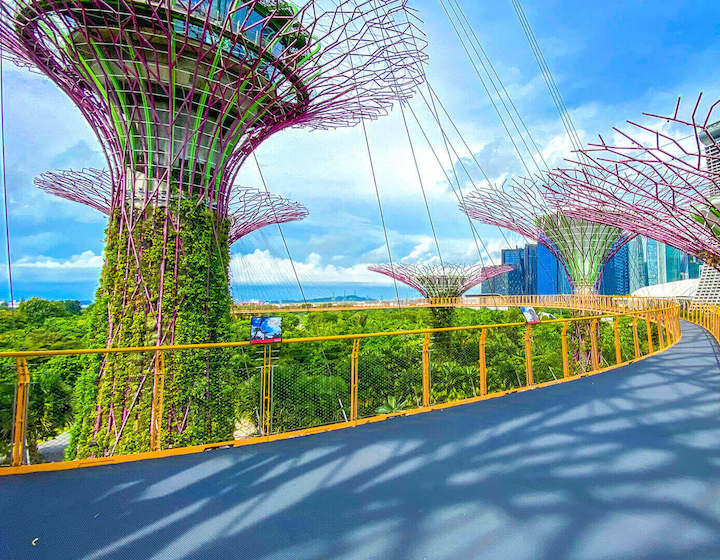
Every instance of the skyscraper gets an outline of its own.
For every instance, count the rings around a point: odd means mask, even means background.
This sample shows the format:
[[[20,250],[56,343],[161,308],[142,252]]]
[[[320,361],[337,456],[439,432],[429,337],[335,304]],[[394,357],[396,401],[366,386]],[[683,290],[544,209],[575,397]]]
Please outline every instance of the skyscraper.
[[[626,244],[612,257],[605,267],[599,290],[602,295],[625,295],[629,293],[630,289],[629,258],[629,248]]]
[[[661,283],[660,276],[660,271],[658,267],[658,256],[661,252],[659,247],[660,243],[652,239],[646,239],[646,249],[645,253],[646,257],[647,277],[647,285],[652,286]]]
[[[513,249],[502,249],[502,264],[512,265],[515,268],[507,274],[507,280],[508,282],[506,295],[519,295],[524,294],[526,269],[525,262],[525,253],[524,248],[517,248]]]
[[[645,253],[645,238],[639,236],[630,241],[629,246],[628,262],[629,274],[629,291],[633,292],[638,289],[648,285],[648,275],[646,258]]]
[[[687,258],[683,259],[684,253],[676,248],[669,246],[665,246],[665,258],[666,264],[665,268],[666,272],[666,282],[672,282],[681,280],[684,278],[688,278],[687,269],[683,270],[683,260],[685,260],[685,265],[687,265]]]
[[[564,270],[559,270],[560,266],[558,261],[547,248],[541,245],[537,250],[537,294],[555,294],[559,293],[559,273],[565,274]]]

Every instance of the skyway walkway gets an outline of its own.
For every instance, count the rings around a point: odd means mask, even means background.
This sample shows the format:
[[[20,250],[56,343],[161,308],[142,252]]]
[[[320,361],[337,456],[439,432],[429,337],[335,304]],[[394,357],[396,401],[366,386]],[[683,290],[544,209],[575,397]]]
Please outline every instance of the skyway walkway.
[[[0,557],[12,559],[186,558],[345,559],[658,559],[720,558],[720,351],[705,330],[684,322],[682,342],[665,353],[624,368],[573,382],[483,402],[304,438],[172,458],[60,472],[0,478]]]

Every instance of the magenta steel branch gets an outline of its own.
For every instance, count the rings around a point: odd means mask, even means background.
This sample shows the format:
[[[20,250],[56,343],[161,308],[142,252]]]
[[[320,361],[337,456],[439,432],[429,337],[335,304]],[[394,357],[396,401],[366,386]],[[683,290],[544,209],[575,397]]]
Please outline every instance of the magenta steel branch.
[[[369,270],[388,276],[416,290],[426,298],[454,298],[459,297],[475,286],[485,281],[513,270],[513,265],[500,265],[484,267],[480,265],[459,265],[455,264],[435,265],[425,265],[385,264],[367,267]]]
[[[718,121],[720,117],[720,99],[701,111],[702,99],[702,94],[693,105],[684,111],[679,100],[671,115],[646,114],[649,123],[628,122],[626,129],[614,128],[616,141],[608,142],[601,137],[598,143],[591,144],[570,160],[574,167],[554,170],[543,183],[549,197],[554,197],[566,205],[567,211],[576,216],[629,230],[667,244],[700,258],[712,266],[720,267],[720,153]]]
[[[304,205],[254,188],[235,186],[231,196],[229,215],[230,223],[228,241],[231,245],[250,233],[266,226],[302,220],[309,214]],[[109,216],[111,212],[112,182],[108,171],[90,168],[79,170],[62,170],[47,172],[35,178],[34,182],[42,190],[47,193],[69,201],[81,203]]]

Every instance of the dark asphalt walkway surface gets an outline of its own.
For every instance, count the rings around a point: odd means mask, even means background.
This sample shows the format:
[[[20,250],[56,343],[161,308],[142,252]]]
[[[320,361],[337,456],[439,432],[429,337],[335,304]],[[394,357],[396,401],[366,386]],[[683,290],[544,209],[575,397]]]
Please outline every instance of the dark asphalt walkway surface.
[[[304,438],[195,455],[71,471],[0,478],[0,559],[193,558],[334,559],[628,559],[720,559],[720,352],[706,331],[685,323],[683,341],[668,352],[618,370],[566,384],[445,410]]]

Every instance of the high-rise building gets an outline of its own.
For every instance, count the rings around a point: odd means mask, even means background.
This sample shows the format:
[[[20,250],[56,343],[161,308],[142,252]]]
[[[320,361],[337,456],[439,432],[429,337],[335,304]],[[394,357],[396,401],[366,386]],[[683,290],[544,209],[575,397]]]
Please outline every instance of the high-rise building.
[[[658,256],[661,252],[659,247],[660,243],[652,239],[646,239],[646,249],[645,253],[647,273],[647,285],[651,286],[661,283],[660,276],[660,271],[658,267]]]
[[[537,294],[556,294],[560,293],[559,274],[565,275],[564,270],[553,254],[545,247],[541,245],[537,249]]]
[[[628,262],[629,274],[629,291],[632,292],[648,285],[648,275],[646,258],[645,253],[645,238],[639,236],[630,241],[629,246]]]
[[[683,270],[683,256],[687,256],[683,252],[673,247],[666,245],[665,248],[665,269],[666,273],[665,282],[671,282],[678,281],[688,277],[687,273],[687,269]],[[685,265],[687,265],[687,258],[685,259]]]
[[[538,294],[538,245],[534,244],[529,244],[524,247],[525,271],[525,275],[524,294]]]
[[[524,248],[517,248],[513,249],[503,249],[501,263],[514,266],[513,270],[507,274],[507,282],[508,282],[506,295],[519,295],[524,294],[526,269],[525,253]]]
[[[630,289],[629,256],[629,248],[626,244],[615,254],[605,266],[600,286],[600,293],[604,295],[625,295],[629,293]]]

